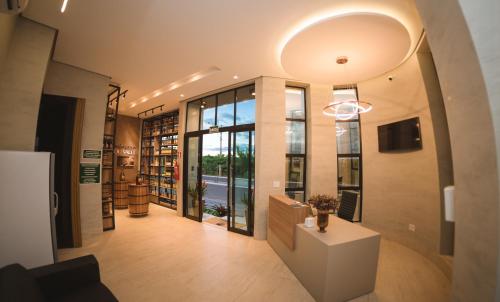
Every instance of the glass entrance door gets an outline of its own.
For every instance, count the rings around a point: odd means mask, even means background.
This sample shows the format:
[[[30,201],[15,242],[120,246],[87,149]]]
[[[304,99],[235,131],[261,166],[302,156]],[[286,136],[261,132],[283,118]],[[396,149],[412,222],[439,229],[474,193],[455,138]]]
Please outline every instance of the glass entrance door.
[[[201,171],[201,137],[199,136],[194,136],[192,137],[186,137],[185,149],[187,152],[187,161],[185,165],[185,172],[186,170],[184,181],[185,182],[184,189],[184,215],[189,218],[200,222],[202,218],[201,195],[200,197]]]
[[[234,132],[230,134],[231,139],[230,146],[230,167],[228,209],[228,230],[251,236],[253,235],[254,193],[254,164],[255,152],[254,148],[255,134],[254,130]]]

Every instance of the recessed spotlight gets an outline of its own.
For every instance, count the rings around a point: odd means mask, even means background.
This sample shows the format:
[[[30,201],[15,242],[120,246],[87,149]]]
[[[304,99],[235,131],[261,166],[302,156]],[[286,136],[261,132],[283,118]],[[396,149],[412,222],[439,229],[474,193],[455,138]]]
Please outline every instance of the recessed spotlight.
[[[137,104],[136,103],[132,103],[130,107],[130,108],[134,108]]]
[[[161,95],[161,92],[158,91],[154,93],[153,97],[157,97]]]
[[[180,94],[180,97],[184,97],[184,94]]]
[[[68,2],[68,0],[63,0],[63,3],[61,9],[61,13],[64,13],[66,9]]]
[[[148,98],[143,98],[141,101],[141,103],[145,103],[144,102],[148,101]]]
[[[240,77],[238,75],[234,75],[233,78],[234,79],[238,79]]]

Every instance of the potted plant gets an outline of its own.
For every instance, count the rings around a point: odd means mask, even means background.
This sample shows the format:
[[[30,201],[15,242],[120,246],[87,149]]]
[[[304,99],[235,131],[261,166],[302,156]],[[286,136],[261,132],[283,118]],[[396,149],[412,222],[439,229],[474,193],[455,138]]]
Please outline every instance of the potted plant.
[[[203,213],[205,201],[203,198],[206,193],[208,185],[204,180],[201,185],[195,185],[197,186],[193,187],[190,185],[188,185],[188,194],[191,198],[192,207],[194,208],[196,206],[196,202],[199,201],[198,196],[201,196],[201,208]]]
[[[248,226],[249,223],[248,212],[249,199],[247,195],[248,194],[243,194],[243,197],[241,199],[241,203],[245,205],[244,215],[245,215],[246,226]]]
[[[335,209],[337,204],[337,200],[331,195],[318,194],[314,195],[308,200],[309,204],[316,208],[318,213],[317,218],[317,224],[319,228],[319,232],[323,233],[326,232],[326,227],[328,226],[329,216],[329,211]]]

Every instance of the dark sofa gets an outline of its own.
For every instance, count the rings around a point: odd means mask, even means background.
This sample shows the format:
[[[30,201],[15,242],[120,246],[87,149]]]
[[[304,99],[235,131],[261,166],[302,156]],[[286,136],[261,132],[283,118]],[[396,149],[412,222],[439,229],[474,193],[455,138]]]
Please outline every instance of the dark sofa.
[[[4,302],[35,301],[88,301],[99,302],[118,301],[107,287],[100,282],[100,277],[99,268],[97,260],[94,256],[90,255],[50,265],[40,267],[29,270],[18,264],[14,264],[6,266],[0,269],[0,301]]]

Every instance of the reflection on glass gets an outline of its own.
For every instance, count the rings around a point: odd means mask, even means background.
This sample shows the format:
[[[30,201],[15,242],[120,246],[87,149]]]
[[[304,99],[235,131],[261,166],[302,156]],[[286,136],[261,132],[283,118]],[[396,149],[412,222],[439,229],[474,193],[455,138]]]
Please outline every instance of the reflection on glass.
[[[286,135],[287,153],[292,154],[305,154],[305,123],[303,122],[291,121],[287,121],[286,128]]]
[[[287,157],[286,160],[286,188],[303,188],[304,186],[303,179],[304,181],[304,158],[300,157]]]
[[[229,91],[222,93],[218,94],[217,99],[218,103],[217,114],[217,125],[220,127],[234,126],[234,91]]]
[[[298,88],[287,87],[285,91],[286,95],[286,118],[297,119],[305,119],[305,108],[304,89]]]
[[[200,108],[201,106],[201,111],[202,129],[200,130],[205,130],[210,128],[211,126],[215,126],[215,115],[216,97],[214,96],[209,96],[211,97],[202,98]]]
[[[196,101],[188,103],[187,108],[187,132],[200,130],[199,129],[199,117],[201,101]]]
[[[188,140],[188,167],[187,176],[188,184],[187,188],[188,192],[187,197],[187,215],[195,218],[199,220],[200,214],[199,202],[198,193],[198,165],[199,137],[190,137]]]
[[[359,124],[356,120],[356,122],[337,122],[336,126],[341,129],[341,135],[337,136],[337,154],[345,154],[360,153],[360,145],[359,128]]]
[[[333,98],[335,102],[344,101],[357,101],[357,98],[356,89],[350,88],[348,89],[335,89],[333,92]],[[356,113],[351,116],[346,117],[344,114],[342,121],[343,120],[350,119],[354,119],[358,118],[358,113],[357,115]],[[353,107],[349,105],[345,105],[343,109],[347,112],[352,112]]]
[[[202,162],[202,179],[207,185],[206,192],[202,199],[204,202],[203,212],[207,213],[203,215],[203,220],[207,219],[218,225],[222,225],[227,226],[227,220],[223,220],[227,217],[227,205],[228,153],[228,140],[229,132],[222,132],[218,133],[207,134],[203,135]],[[221,218],[213,220],[214,216]]]
[[[236,101],[237,99],[236,108],[236,125],[250,124],[255,123],[255,100],[254,85],[245,87],[236,90]]]
[[[231,227],[237,229],[247,231],[249,222],[249,207],[252,196],[249,196],[248,184],[248,180],[250,164],[249,158],[250,154],[249,143],[249,132],[237,132],[234,136],[234,177],[234,197],[235,197],[231,211]]]
[[[305,202],[305,196],[304,191],[287,191],[286,194],[289,198],[293,199],[300,202]]]
[[[355,157],[343,157],[338,159],[338,182],[339,186],[359,186],[359,158]]]

